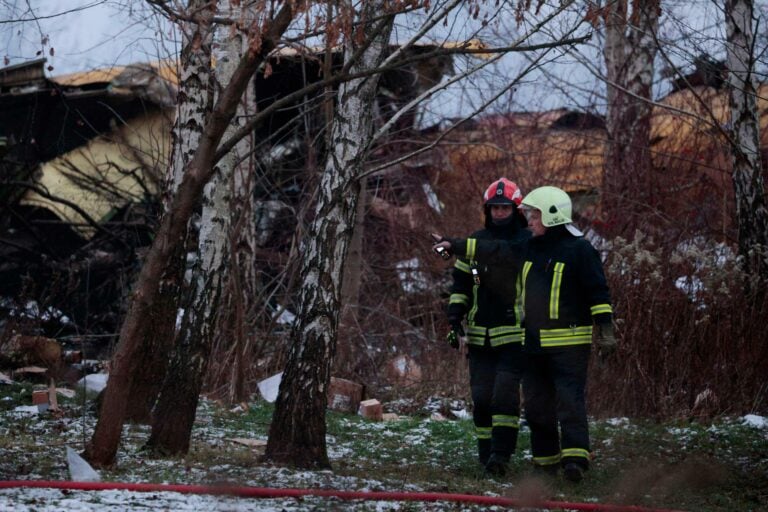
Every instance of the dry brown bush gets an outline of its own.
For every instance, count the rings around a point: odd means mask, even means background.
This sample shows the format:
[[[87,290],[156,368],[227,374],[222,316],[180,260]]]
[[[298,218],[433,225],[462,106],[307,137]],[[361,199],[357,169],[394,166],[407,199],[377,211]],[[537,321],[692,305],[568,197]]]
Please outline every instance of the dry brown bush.
[[[744,290],[746,277],[739,269],[738,261],[726,246],[711,244],[700,240],[667,248],[639,234],[630,242],[620,239],[614,240],[606,261],[606,272],[610,283],[616,316],[620,343],[618,352],[602,365],[595,365],[590,384],[591,411],[600,414],[617,414],[658,418],[687,418],[762,411],[768,409],[765,378],[768,373],[768,334],[762,326],[768,314],[768,302],[765,297],[749,296]]]

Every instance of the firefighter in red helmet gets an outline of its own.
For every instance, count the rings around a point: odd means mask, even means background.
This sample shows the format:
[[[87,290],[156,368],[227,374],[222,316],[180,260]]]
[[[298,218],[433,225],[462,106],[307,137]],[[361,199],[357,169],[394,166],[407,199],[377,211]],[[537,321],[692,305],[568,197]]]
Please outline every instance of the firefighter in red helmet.
[[[485,265],[471,259],[458,258],[453,269],[453,283],[447,312],[451,330],[448,335],[448,343],[458,349],[459,338],[465,336],[469,361],[471,391],[479,460],[489,475],[502,476],[506,473],[511,455],[515,452],[519,428],[522,330],[521,325],[521,303],[518,294],[519,279],[516,271],[510,265]],[[501,178],[490,184],[483,196],[485,227],[470,236],[475,239],[508,240],[524,240],[530,236],[525,218],[518,209],[523,196],[515,183],[505,178]]]
[[[586,385],[590,355],[593,342],[601,359],[609,357],[617,348],[610,294],[599,253],[572,222],[572,200],[564,190],[551,186],[544,186],[533,190],[522,199],[521,206],[527,217],[532,237],[522,242],[481,239],[456,239],[433,235],[437,243],[432,249],[441,248],[458,256],[516,269],[522,274],[521,287],[524,300],[524,331],[523,351],[525,358],[523,377],[526,417],[531,434],[531,451],[535,469],[554,476],[560,469],[566,481],[581,482],[590,464],[590,443],[586,404]]]

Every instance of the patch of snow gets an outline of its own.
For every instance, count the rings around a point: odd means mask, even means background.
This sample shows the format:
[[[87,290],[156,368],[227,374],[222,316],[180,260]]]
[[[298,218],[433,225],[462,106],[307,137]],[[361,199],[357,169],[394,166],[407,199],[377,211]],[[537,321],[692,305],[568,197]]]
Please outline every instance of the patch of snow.
[[[610,418],[606,420],[606,423],[612,426],[621,426],[627,425],[631,424],[629,418],[625,417],[620,417],[618,418]]]
[[[71,320],[61,311],[51,307],[41,310],[37,302],[35,301],[28,301],[22,310],[15,308],[10,300],[4,299],[1,305],[10,309],[9,315],[13,317],[17,317],[39,319],[45,321],[55,320],[63,324],[70,324]]]
[[[676,288],[677,288],[688,295],[689,299],[693,301],[697,301],[697,296],[704,290],[704,286],[701,280],[695,276],[681,276],[676,279],[675,284]]]
[[[768,420],[766,417],[750,414],[748,414],[742,418],[742,422],[747,425],[758,428],[768,428]]]
[[[421,266],[420,262],[418,258],[410,258],[412,259],[400,261],[396,264],[397,274],[403,289],[406,293],[414,293],[426,291],[430,289],[430,285],[428,277],[426,273],[420,270]]]

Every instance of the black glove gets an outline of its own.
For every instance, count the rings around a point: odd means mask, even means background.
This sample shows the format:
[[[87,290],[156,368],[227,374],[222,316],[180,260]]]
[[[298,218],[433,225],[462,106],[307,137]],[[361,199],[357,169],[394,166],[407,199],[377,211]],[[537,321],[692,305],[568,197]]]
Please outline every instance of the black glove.
[[[460,338],[465,336],[465,332],[463,328],[461,318],[459,317],[449,317],[449,322],[451,329],[448,333],[446,338],[450,346],[455,349],[458,349],[460,344]]]
[[[617,350],[617,342],[613,325],[609,323],[607,324],[598,324],[596,327],[596,332],[595,343],[598,348],[598,355],[601,360],[607,359],[609,357]]]
[[[465,336],[465,332],[463,328],[462,321],[461,317],[452,316],[447,319],[453,331],[456,331],[459,336]]]

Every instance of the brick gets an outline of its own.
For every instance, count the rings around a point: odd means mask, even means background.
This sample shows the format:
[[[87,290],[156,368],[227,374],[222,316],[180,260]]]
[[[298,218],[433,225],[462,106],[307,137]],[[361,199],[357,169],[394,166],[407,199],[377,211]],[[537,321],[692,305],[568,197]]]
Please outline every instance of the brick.
[[[48,404],[49,396],[48,390],[34,390],[32,393],[32,404],[35,405],[44,404]]]
[[[357,405],[362,401],[363,393],[363,385],[344,379],[331,377],[327,399],[327,406],[329,409],[342,412],[355,413]]]
[[[381,404],[378,400],[374,399],[369,399],[360,402],[359,407],[358,414],[367,419],[375,421],[382,421],[383,415],[383,409]]]

